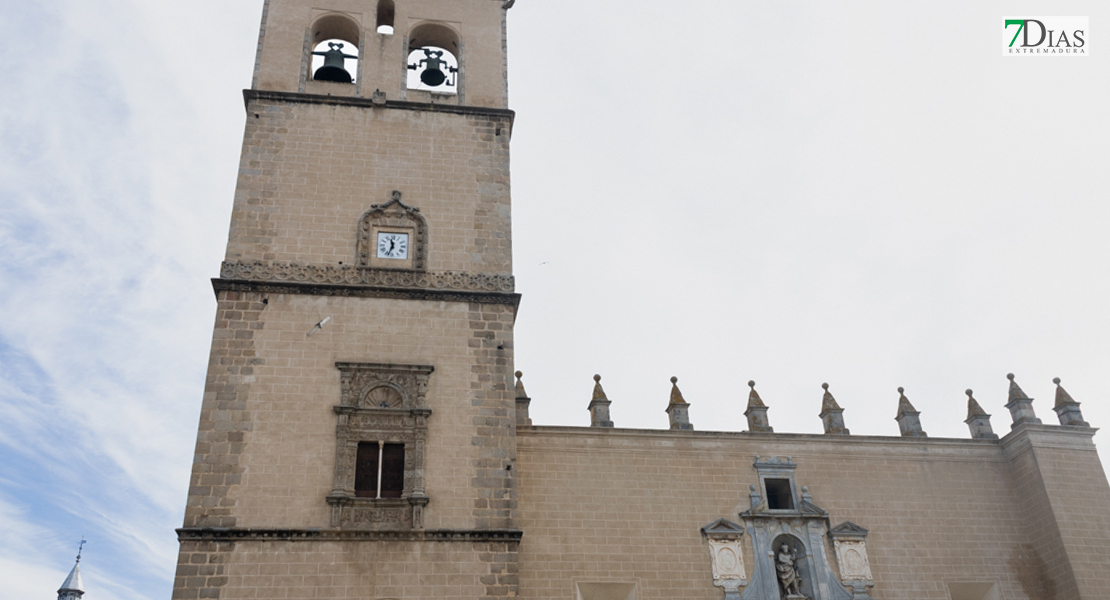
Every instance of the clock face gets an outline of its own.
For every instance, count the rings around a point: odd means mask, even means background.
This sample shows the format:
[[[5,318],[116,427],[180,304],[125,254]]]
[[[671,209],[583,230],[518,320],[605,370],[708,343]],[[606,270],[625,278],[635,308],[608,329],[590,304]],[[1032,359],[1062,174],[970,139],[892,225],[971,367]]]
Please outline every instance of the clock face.
[[[408,233],[379,232],[377,243],[377,258],[400,259],[408,259]]]

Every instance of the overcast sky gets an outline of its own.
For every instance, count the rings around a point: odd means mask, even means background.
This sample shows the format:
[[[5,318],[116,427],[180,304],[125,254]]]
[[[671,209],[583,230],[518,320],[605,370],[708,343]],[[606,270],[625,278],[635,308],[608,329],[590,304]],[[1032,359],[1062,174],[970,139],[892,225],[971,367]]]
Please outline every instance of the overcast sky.
[[[586,425],[593,374],[601,373],[617,427],[665,428],[671,375],[678,377],[697,430],[743,430],[748,379],[756,379],[775,431],[820,433],[821,382],[828,381],[854,434],[896,435],[897,386],[904,386],[931,437],[967,437],[965,388],[973,388],[1000,435],[1009,431],[1005,374],[1013,371],[1045,423],[1054,423],[1052,378],[1059,375],[1094,427],[1110,425],[1106,401],[1110,294],[1109,44],[1099,33],[1110,12],[1107,2],[821,2],[520,0],[510,12],[510,99],[517,116],[513,139],[514,244],[518,290],[524,295],[516,330],[517,368],[523,369],[536,424]],[[250,84],[262,0],[167,2],[131,0],[10,0],[0,17],[0,413],[0,599],[51,598],[69,569],[82,534],[90,539],[82,564],[89,600],[169,598],[215,306],[210,284],[223,256],[244,119],[241,90]],[[1050,14],[1089,16],[1087,57],[1004,57],[1003,19]]]

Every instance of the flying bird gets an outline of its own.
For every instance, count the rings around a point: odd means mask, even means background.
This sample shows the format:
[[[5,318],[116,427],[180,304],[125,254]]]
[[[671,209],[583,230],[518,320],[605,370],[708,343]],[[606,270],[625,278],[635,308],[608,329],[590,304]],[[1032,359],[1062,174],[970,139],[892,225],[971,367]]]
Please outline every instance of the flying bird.
[[[314,326],[306,336],[307,337],[311,337],[316,331],[321,330],[324,325],[328,323],[331,319],[330,316],[323,319],[316,324]]]

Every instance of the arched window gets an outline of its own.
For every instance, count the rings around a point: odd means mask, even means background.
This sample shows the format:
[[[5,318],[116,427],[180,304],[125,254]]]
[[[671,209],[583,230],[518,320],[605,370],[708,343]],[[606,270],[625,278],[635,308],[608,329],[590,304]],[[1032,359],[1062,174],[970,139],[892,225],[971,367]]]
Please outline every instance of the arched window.
[[[311,67],[312,79],[319,81],[328,81],[344,83],[352,83],[358,78],[360,27],[354,20],[344,15],[332,14],[318,19],[312,29],[312,60]]]
[[[394,31],[395,6],[393,0],[379,0],[377,8],[377,19],[376,23],[377,27],[376,32],[383,35],[392,35]]]
[[[453,94],[457,93],[458,86],[459,66],[458,54],[460,49],[459,39],[455,31],[443,24],[422,24],[411,31],[409,38],[408,74],[407,83],[408,89]]]

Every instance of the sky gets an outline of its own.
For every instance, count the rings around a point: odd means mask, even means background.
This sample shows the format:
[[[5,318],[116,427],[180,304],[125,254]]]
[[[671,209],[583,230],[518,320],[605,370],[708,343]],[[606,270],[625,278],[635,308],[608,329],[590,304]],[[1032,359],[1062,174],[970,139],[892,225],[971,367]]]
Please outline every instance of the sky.
[[[1110,12],[1106,2],[655,1],[519,0],[509,13],[510,105],[517,113],[512,142],[515,275],[523,298],[516,326],[516,367],[524,371],[535,424],[586,426],[594,373],[601,374],[617,427],[666,429],[671,376],[677,376],[697,430],[743,431],[748,379],[756,380],[776,432],[820,433],[821,382],[828,382],[854,435],[896,435],[897,387],[904,386],[931,437],[967,437],[965,389],[972,388],[1001,435],[1009,431],[1005,374],[1013,371],[1045,423],[1054,423],[1052,377],[1060,377],[1093,426],[1110,425],[1104,392],[1110,348],[1110,241],[1109,46],[1099,33]],[[250,84],[262,1],[11,0],[0,14],[0,315],[0,583],[0,599],[51,598],[71,566],[82,535],[89,540],[81,563],[89,600],[169,598],[215,307],[210,284],[223,256],[244,120],[241,90]],[[1082,57],[1005,57],[1003,18],[1047,14],[1088,16],[1090,54]]]

